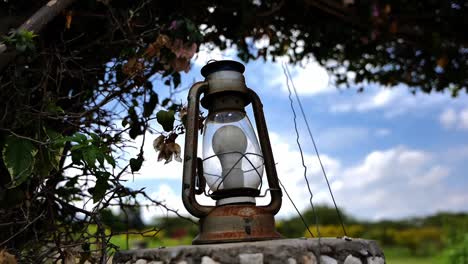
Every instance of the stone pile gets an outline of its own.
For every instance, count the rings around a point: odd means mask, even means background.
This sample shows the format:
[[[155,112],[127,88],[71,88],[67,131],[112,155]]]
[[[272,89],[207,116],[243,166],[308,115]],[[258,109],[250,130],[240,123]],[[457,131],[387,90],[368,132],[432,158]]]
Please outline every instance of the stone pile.
[[[374,241],[359,239],[339,238],[307,239],[284,239],[267,241],[188,246],[183,246],[167,248],[146,249],[142,249],[123,251],[118,252],[113,259],[113,263],[118,264],[220,264],[228,263],[245,264],[344,264],[385,264],[384,254]]]

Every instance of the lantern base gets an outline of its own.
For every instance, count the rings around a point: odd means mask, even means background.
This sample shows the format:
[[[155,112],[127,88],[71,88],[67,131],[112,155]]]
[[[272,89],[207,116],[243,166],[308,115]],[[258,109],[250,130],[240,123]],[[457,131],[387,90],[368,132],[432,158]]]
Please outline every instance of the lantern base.
[[[275,229],[274,215],[261,208],[251,204],[230,204],[216,207],[205,217],[200,219],[200,234],[193,240],[193,244],[200,244],[223,243],[268,240],[284,238]]]

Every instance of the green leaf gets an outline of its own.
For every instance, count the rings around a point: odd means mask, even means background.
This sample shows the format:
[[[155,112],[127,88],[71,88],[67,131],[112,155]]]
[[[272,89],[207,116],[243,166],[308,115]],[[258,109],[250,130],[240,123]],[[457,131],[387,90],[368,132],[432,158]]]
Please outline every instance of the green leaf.
[[[180,85],[181,81],[181,77],[179,72],[176,72],[172,74],[172,81],[173,83],[175,88],[176,88]]]
[[[99,149],[96,153],[96,158],[101,166],[102,167],[104,167],[105,154],[101,151]]]
[[[169,132],[173,130],[174,123],[175,119],[174,115],[174,111],[170,111],[160,110],[156,115],[158,123],[161,124],[161,125],[166,132]]]
[[[93,140],[93,141],[98,142],[102,141],[101,140],[101,139],[98,135],[94,133],[90,133],[90,135]]]
[[[58,170],[59,164],[59,159],[57,159],[57,156],[55,152],[50,150],[50,148],[39,148],[37,155],[35,156],[34,163],[34,169],[33,167],[34,172],[40,175],[45,178],[50,176],[50,172],[54,169],[54,170]]]
[[[132,173],[136,172],[140,170],[143,162],[144,161],[143,157],[139,156],[136,160],[135,158],[130,159],[130,166]]]
[[[168,105],[171,101],[171,99],[169,98],[165,98],[162,102],[162,106],[164,107]]]
[[[12,136],[8,136],[5,141],[5,143],[2,155],[5,165],[10,173],[11,181],[9,188],[13,188],[19,185],[27,180],[31,176],[34,163],[34,158],[37,152],[36,147],[32,144],[30,140],[25,139]]]
[[[158,96],[156,93],[152,92],[150,96],[150,97],[149,101],[144,103],[144,107],[143,114],[144,117],[148,117],[152,114],[158,103]]]
[[[124,128],[129,124],[129,120],[127,116],[126,119],[125,117],[122,121],[122,127],[124,127]]]
[[[56,105],[54,102],[49,102],[49,103],[46,108],[47,111],[51,113],[64,113],[63,107],[62,109],[61,107]]]
[[[95,165],[99,150],[97,148],[93,147],[88,147],[83,150],[83,158],[90,167],[95,167]]]
[[[115,159],[110,155],[106,155],[108,154],[104,155],[105,158],[108,164],[109,164],[113,167],[117,166],[116,165]]]
[[[94,187],[95,188],[89,188],[88,191],[92,194],[93,198],[93,202],[95,203],[103,199],[107,191],[111,186],[108,182],[108,181],[110,174],[106,172],[97,172],[96,175],[96,183]]]
[[[141,127],[141,123],[138,121],[136,122],[132,122],[130,128],[129,132],[129,136],[133,139],[134,139],[138,136],[143,134],[143,131]]]
[[[80,150],[76,151],[72,150],[71,152],[71,156],[73,164],[80,165],[83,163],[81,161],[82,157],[82,152]]]
[[[46,149],[48,153],[45,154],[46,158],[48,158],[50,163],[54,169],[58,170],[59,164],[62,157],[62,155],[61,155],[63,151],[64,143],[62,134],[59,133],[54,130],[48,128],[44,128],[47,136],[47,140],[52,144],[47,145]],[[37,162],[37,157],[36,160]]]

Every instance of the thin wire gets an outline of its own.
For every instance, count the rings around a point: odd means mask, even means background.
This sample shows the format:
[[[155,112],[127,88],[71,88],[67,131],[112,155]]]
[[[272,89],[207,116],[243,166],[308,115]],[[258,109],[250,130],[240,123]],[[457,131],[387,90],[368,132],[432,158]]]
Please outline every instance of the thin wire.
[[[292,204],[306,228],[309,233],[312,236],[310,237],[314,237],[314,236],[310,229],[309,230],[309,225],[307,223],[305,219],[302,215],[298,209],[287,191],[285,187],[282,183],[281,180],[278,179],[279,182],[282,188],[286,194],[288,198]]]
[[[309,181],[307,177],[307,166],[306,166],[301,145],[299,139],[300,139],[299,132],[297,126],[297,116],[295,111],[293,102],[292,97],[291,89],[289,85],[290,77],[287,73],[285,66],[285,63],[283,63],[283,70],[286,77],[286,85],[288,89],[288,97],[290,102],[290,106],[293,113],[293,117],[294,125],[296,136],[296,142],[298,146],[301,158],[302,165],[304,169],[304,173],[303,175],[306,182],[307,186],[310,196],[309,202],[311,206],[314,215],[318,239],[319,251],[318,249],[319,254],[318,259],[320,264],[321,254],[321,237],[319,223],[319,219],[314,206],[313,201],[314,196],[312,191],[310,185]]]
[[[213,185],[216,184],[217,181],[221,179],[221,181],[216,188],[218,190],[221,185],[224,181],[229,175],[236,165],[244,158],[249,162],[253,169],[252,170],[244,171],[242,172],[248,172],[254,170],[257,174],[259,178],[260,182],[259,190],[260,188],[260,191],[263,185],[262,176],[258,171],[254,164],[250,160],[247,156],[247,154],[251,154],[256,155],[263,158],[264,157],[258,154],[248,152],[244,153],[236,151],[231,151],[233,152],[227,152],[213,155],[209,157],[204,159],[203,161],[205,161],[211,158],[220,156],[228,154],[241,154],[241,156],[236,162],[229,170],[224,176],[210,174],[218,178]],[[208,174],[210,173],[206,173],[204,174]],[[210,195],[207,196],[211,196],[211,193]]]
[[[328,188],[330,194],[335,207],[336,212],[339,218],[344,235],[347,236],[346,228],[345,228],[343,220],[332,191],[327,175],[322,162],[320,156],[318,149],[309,125],[300,99],[294,84],[292,80],[291,75],[287,66],[284,62],[283,65],[283,70],[286,69],[286,73],[289,77],[295,94],[296,99],[298,103],[304,120],[311,140],[320,165],[325,179],[327,184]],[[288,88],[289,90],[289,86],[288,84]]]

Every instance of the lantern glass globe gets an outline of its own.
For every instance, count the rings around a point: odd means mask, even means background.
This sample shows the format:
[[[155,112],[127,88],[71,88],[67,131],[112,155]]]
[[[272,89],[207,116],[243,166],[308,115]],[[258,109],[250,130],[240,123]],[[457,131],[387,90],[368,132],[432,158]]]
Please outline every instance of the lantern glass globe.
[[[203,169],[205,180],[213,193],[220,190],[246,188],[257,189],[260,185],[264,168],[263,163],[263,159],[258,140],[248,117],[245,113],[238,111],[224,111],[210,114],[207,118],[204,129],[203,140]]]

